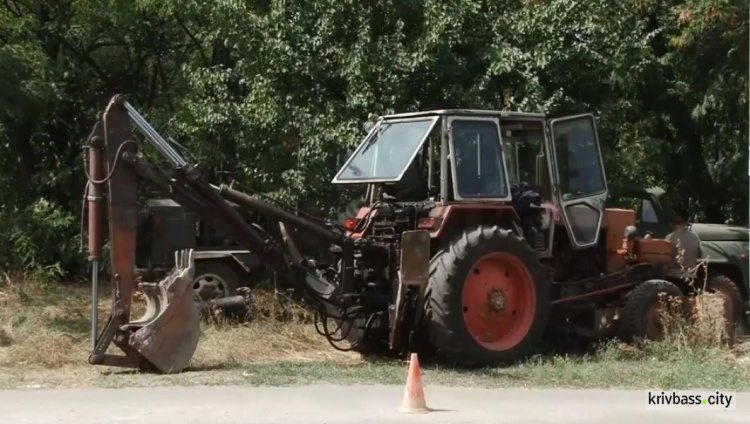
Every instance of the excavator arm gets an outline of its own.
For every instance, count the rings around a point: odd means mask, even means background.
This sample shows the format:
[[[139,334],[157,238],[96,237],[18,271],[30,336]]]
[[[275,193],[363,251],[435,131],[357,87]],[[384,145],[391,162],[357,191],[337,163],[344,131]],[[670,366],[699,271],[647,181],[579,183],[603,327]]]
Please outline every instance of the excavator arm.
[[[199,336],[199,314],[194,298],[192,283],[194,268],[192,251],[176,252],[175,268],[159,283],[141,283],[138,287],[145,297],[147,306],[145,314],[137,320],[131,320],[131,305],[136,286],[134,276],[139,183],[144,182],[199,216],[199,218],[255,253],[276,273],[283,285],[314,308],[324,323],[321,333],[332,339],[327,323],[330,318],[340,323],[361,319],[368,311],[352,288],[352,241],[341,232],[291,213],[225,185],[215,186],[205,181],[197,164],[191,163],[156,131],[120,94],[111,99],[101,121],[97,122],[88,140],[89,162],[87,190],[89,227],[89,258],[92,263],[93,304],[92,311],[92,351],[89,357],[90,364],[158,370],[164,373],[179,372],[187,366],[196,349]],[[291,239],[284,236],[285,249],[278,240],[262,236],[232,208],[230,202],[255,211],[277,222],[284,235],[288,226],[310,233],[340,247],[343,257],[335,278],[323,278],[305,265]],[[107,216],[113,295],[112,310],[102,330],[97,327],[98,281],[98,264],[102,257],[103,229],[105,207]],[[169,173],[145,158],[132,131],[133,125],[171,166]],[[112,342],[123,354],[109,353]]]

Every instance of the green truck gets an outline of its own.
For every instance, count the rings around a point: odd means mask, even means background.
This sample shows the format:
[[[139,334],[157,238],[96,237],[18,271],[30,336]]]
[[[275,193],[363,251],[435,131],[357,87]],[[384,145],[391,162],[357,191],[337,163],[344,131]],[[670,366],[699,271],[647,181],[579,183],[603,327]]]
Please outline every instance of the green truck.
[[[748,275],[748,262],[750,235],[749,228],[722,224],[691,223],[690,228],[700,239],[704,258],[708,264],[709,282],[707,290],[718,291],[727,296],[732,307],[733,322],[739,322],[746,326],[750,326],[750,317],[747,312],[750,308],[749,299],[750,287]],[[670,221],[674,210],[669,196],[665,190],[657,187],[648,189],[635,186],[614,188],[609,201],[611,206],[631,208],[636,211],[636,228],[639,236],[644,236],[649,233],[658,238],[663,238],[672,231]]]

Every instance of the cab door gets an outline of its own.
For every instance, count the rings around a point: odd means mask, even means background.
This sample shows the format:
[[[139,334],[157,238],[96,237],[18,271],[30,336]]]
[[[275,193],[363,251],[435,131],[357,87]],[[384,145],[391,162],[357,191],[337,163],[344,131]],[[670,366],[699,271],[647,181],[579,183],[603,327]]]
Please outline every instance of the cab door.
[[[608,190],[594,117],[590,113],[548,120],[551,145],[549,149],[552,153],[555,182],[555,197],[561,207],[563,218],[574,249],[581,249],[595,245],[599,242],[599,234],[603,219]]]

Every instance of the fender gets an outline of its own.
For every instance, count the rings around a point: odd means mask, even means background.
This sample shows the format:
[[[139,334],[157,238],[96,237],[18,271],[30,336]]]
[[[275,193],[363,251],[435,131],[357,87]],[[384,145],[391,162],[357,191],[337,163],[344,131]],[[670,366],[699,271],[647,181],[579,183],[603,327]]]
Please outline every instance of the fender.
[[[727,241],[704,241],[700,244],[703,251],[703,258],[707,260],[710,269],[731,269],[727,276],[735,280],[747,301],[750,292],[748,262],[749,246],[749,242]]]

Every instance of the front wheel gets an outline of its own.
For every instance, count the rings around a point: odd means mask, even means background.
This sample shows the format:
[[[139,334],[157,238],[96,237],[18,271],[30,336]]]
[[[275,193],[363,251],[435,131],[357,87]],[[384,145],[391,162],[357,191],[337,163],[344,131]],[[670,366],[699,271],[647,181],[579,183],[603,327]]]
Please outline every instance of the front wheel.
[[[462,235],[434,257],[431,263],[426,315],[430,341],[439,356],[451,362],[467,365],[482,365],[514,362],[529,357],[540,342],[547,323],[549,292],[544,272],[537,255],[523,240],[511,232],[496,226],[480,226]]]

